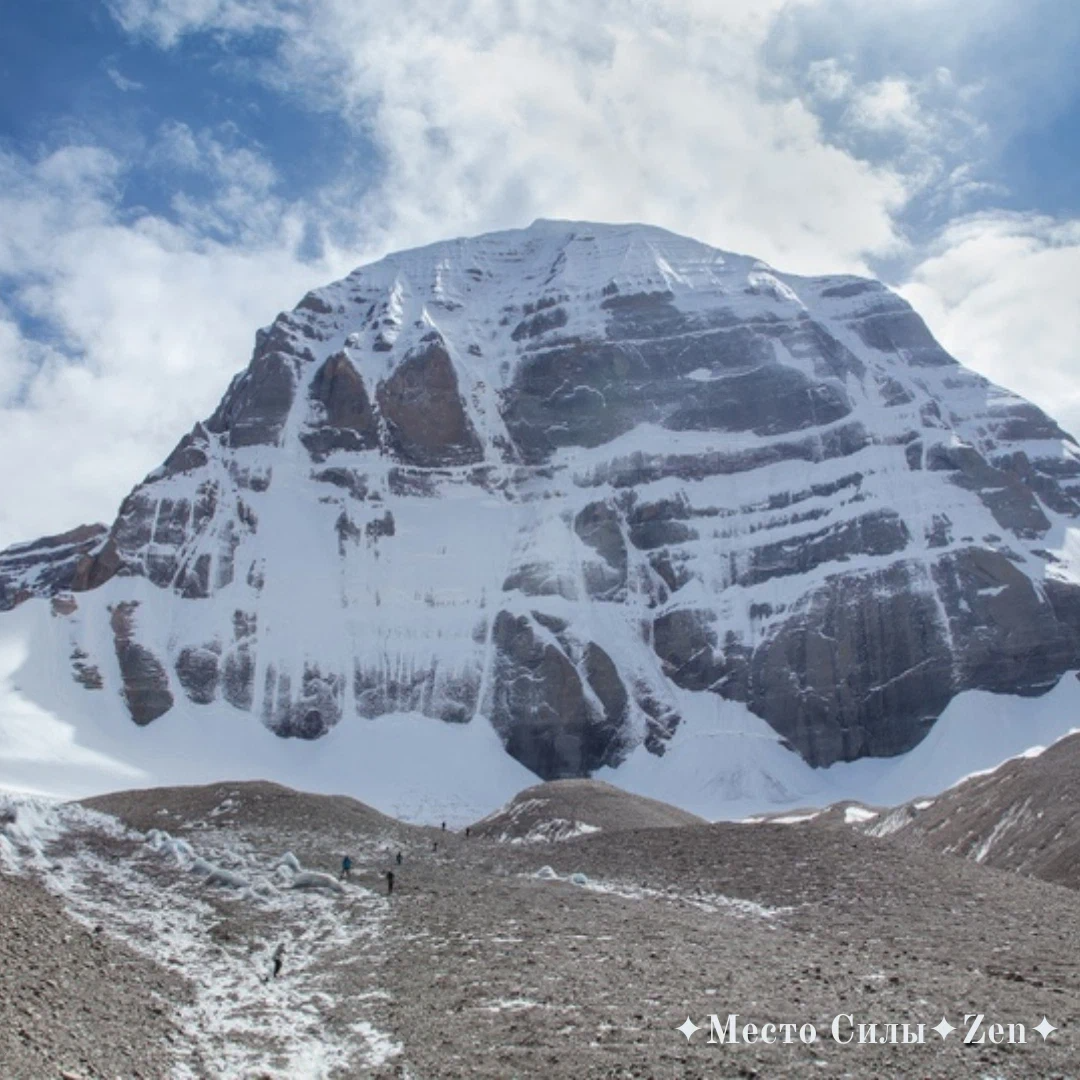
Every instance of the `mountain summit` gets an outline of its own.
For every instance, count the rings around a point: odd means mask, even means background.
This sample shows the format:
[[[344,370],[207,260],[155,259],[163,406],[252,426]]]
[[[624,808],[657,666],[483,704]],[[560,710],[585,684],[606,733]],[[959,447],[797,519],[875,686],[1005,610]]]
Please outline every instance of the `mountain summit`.
[[[751,746],[814,766],[907,753],[920,743],[955,696],[968,689],[1039,696],[1080,663],[1080,448],[1043,412],[959,365],[937,344],[911,306],[877,282],[855,277],[798,277],[653,227],[539,221],[526,229],[450,241],[390,256],[312,293],[258,334],[252,358],[218,405],[124,501],[115,522],[9,548],[0,555],[0,607],[18,617],[32,658],[22,690],[59,717],[116,715],[151,728],[171,712],[211,711],[223,727],[250,713],[280,737],[315,741],[333,729],[406,713],[457,726],[491,725],[508,754],[543,779],[586,776],[643,755],[661,760],[687,718],[739,705]],[[698,767],[720,769],[730,748],[701,743]]]

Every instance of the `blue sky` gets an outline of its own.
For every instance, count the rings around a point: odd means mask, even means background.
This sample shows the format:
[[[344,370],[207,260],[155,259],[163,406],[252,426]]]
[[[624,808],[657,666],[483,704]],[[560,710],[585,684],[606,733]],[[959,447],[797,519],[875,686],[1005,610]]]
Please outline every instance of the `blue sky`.
[[[254,331],[310,288],[386,251],[452,235],[526,224],[537,216],[650,221],[798,272],[874,272],[905,293],[958,358],[1030,397],[1080,434],[1080,185],[1076,180],[1080,140],[1080,8],[1070,0],[726,0],[544,0],[460,0],[442,5],[408,0],[38,0],[6,7],[0,43],[0,455],[25,467],[0,474],[0,544],[111,515],[118,500],[216,400],[249,353]]]

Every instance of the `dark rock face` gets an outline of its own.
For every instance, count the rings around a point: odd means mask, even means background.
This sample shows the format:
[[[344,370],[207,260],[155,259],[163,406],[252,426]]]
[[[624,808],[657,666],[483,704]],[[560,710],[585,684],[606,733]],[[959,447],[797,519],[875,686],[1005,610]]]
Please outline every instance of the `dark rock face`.
[[[587,683],[602,705],[605,724],[612,730],[620,732],[627,719],[629,698],[617,668],[609,655],[592,641],[586,644],[583,656],[583,667]]]
[[[504,592],[519,591],[530,597],[559,596],[572,601],[578,599],[572,582],[559,574],[547,561],[537,561],[523,564],[516,568],[505,580],[502,587]]]
[[[626,735],[622,728],[628,697],[608,654],[591,643],[586,647],[585,666],[587,680],[603,707],[598,710],[587,698],[580,673],[562,649],[538,635],[529,618],[502,611],[495,619],[493,641],[496,652],[491,720],[510,754],[546,780],[585,775],[603,765],[618,762]]]
[[[257,626],[257,616],[240,610],[235,610],[232,617],[233,645],[226,654],[222,674],[222,693],[225,700],[235,707],[246,711],[252,708],[254,698],[255,650]]]
[[[949,471],[952,482],[975,493],[991,512],[1000,526],[1025,539],[1038,539],[1050,529],[1050,522],[1043,512],[1034,494],[1015,473],[991,466],[973,447],[947,447],[939,444],[931,449],[926,459],[926,468],[936,471]]]
[[[727,673],[723,663],[716,658],[717,636],[711,625],[713,620],[709,612],[686,609],[676,609],[658,617],[652,627],[653,647],[663,663],[665,675],[678,685],[690,690],[707,690]]]
[[[821,434],[792,441],[779,440],[760,447],[723,451],[707,450],[696,454],[664,453],[636,451],[629,455],[613,457],[584,477],[583,481],[591,487],[607,483],[618,489],[633,488],[662,479],[699,480],[714,476],[724,476],[750,472],[784,462],[801,462],[815,463],[834,458],[847,457],[872,444],[873,440],[861,423],[853,422],[828,429]]]
[[[231,447],[262,445],[275,445],[293,403],[296,379],[292,363],[283,354],[271,353],[262,358],[234,381],[220,407],[206,423],[208,431],[226,436]]]
[[[171,709],[174,702],[165,668],[154,654],[136,641],[135,613],[138,606],[135,601],[118,604],[112,609],[111,624],[123,685],[122,695],[132,719],[137,725],[144,726]]]
[[[861,367],[856,358],[807,317],[793,325],[748,327],[720,311],[707,317],[680,313],[667,295],[642,294],[614,297],[603,303],[611,312],[607,341],[572,341],[538,349],[522,365],[507,399],[506,424],[527,460],[540,460],[558,446],[598,446],[646,421],[675,430],[750,432],[760,436],[785,434],[835,422],[850,413],[850,404],[838,378]],[[778,361],[773,344],[776,339],[830,378],[818,381]],[[698,376],[693,394],[687,394],[687,376]]]
[[[318,409],[316,424],[300,438],[315,460],[322,460],[335,450],[358,451],[376,448],[379,444],[376,418],[360,375],[344,353],[337,353],[327,359],[318,370],[311,383],[310,398]]]
[[[605,503],[591,503],[576,515],[573,528],[583,542],[595,551],[597,558],[584,562],[583,571],[586,590],[593,599],[617,601],[624,598],[628,571],[628,557],[619,517],[614,508]]]
[[[241,532],[254,530],[258,522],[246,513],[242,503],[237,506],[236,521],[225,522],[215,538],[219,546],[215,580],[211,581],[211,566],[214,560],[210,552],[190,553],[189,539],[198,535],[213,521],[218,505],[218,485],[210,479],[198,483],[193,495],[174,498],[160,494],[161,484],[170,474],[160,469],[123,501],[117,518],[105,541],[77,563],[69,586],[77,592],[96,589],[115,576],[144,576],[161,588],[171,587],[185,598],[207,598],[213,589],[225,587],[233,578],[232,558]]]
[[[197,704],[212,704],[216,698],[219,682],[221,677],[220,664],[220,646],[214,643],[208,646],[183,649],[178,656],[175,669],[181,684],[190,701]]]
[[[389,379],[379,385],[377,394],[380,410],[388,425],[390,443],[396,457],[409,464],[423,466],[442,466],[474,463],[483,459],[483,450],[461,398],[457,379],[452,362],[441,339],[429,342],[402,362]]]
[[[205,466],[209,460],[209,439],[207,431],[201,423],[197,423],[191,432],[184,436],[162,466],[162,475],[173,476],[193,472]]]
[[[907,363],[914,366],[931,367],[955,365],[956,361],[945,352],[932,336],[923,321],[908,305],[877,285],[882,301],[878,306],[870,308],[855,324],[856,331],[865,344],[876,351],[901,355]]]
[[[299,686],[294,687],[292,679],[285,671],[279,674],[273,665],[269,665],[266,674],[266,692],[264,696],[263,719],[268,727],[281,737],[311,740],[323,735],[341,719],[343,682],[338,674],[324,675],[317,665],[305,665]]]
[[[70,656],[75,681],[88,690],[101,690],[104,684],[99,668],[95,665],[86,661],[90,658],[84,650],[76,648]]]
[[[438,667],[418,667],[408,670],[373,664],[365,665],[357,663],[353,673],[353,692],[357,711],[360,716],[372,719],[392,712],[414,712],[452,723],[466,723],[475,715],[479,688],[479,671],[455,671]]]
[[[367,478],[365,474],[342,468],[328,468],[312,473],[312,479],[324,483],[328,483],[345,490],[355,499],[362,501],[367,498],[368,490]]]
[[[813,765],[868,756],[889,756],[911,750],[960,688],[1015,693],[1041,693],[1053,686],[1063,671],[1080,664],[1080,622],[1065,620],[1035,592],[1029,579],[998,553],[969,548],[938,560],[930,572],[902,563],[870,575],[837,575],[802,600],[778,632],[753,650],[720,643],[710,614],[679,609],[655,620],[653,640],[670,679],[689,689],[709,689],[746,703],[775,727]]]
[[[763,544],[754,551],[748,569],[737,574],[736,580],[742,585],[753,585],[781,576],[804,574],[819,566],[857,555],[885,556],[904,551],[910,539],[907,528],[895,512],[887,511],[870,514],[803,535],[798,545],[782,542]]]
[[[935,584],[949,616],[958,685],[1005,693],[1040,694],[1055,685],[1064,670],[1080,666],[1080,622],[1068,608],[1058,609],[1010,559],[992,549],[966,548],[944,557],[934,567]],[[1073,605],[1080,599],[1080,590],[1052,588],[1049,593],[1073,598]]]
[[[737,662],[732,695],[775,718],[772,725],[812,764],[819,765],[871,755],[892,756],[916,746],[955,692],[951,655],[933,596],[927,593],[916,569],[898,564],[884,571],[866,575],[836,577],[801,602],[794,617],[747,659],[744,673]]]

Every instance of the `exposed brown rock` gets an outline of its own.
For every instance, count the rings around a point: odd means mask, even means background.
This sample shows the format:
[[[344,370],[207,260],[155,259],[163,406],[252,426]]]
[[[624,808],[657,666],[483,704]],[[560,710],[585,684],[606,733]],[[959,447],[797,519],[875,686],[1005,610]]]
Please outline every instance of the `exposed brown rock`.
[[[101,549],[108,531],[104,524],[82,525],[62,534],[45,537],[33,542],[16,544],[0,552],[0,611],[9,610],[35,595],[50,596],[78,588],[81,569]]]
[[[407,357],[377,389],[377,398],[380,410],[389,427],[391,446],[396,457],[407,464],[426,466],[442,466],[474,463],[483,459],[483,449],[465,409],[452,361],[441,339],[434,339]]]
[[[322,460],[334,450],[355,451],[376,448],[378,444],[378,431],[376,418],[361,376],[344,353],[336,353],[327,359],[312,378],[309,394],[316,409],[316,423],[300,437],[315,460]]]

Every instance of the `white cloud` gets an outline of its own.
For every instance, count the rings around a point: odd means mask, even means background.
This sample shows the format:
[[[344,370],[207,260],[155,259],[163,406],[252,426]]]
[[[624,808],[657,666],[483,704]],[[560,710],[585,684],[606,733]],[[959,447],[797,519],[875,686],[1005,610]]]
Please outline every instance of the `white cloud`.
[[[267,24],[271,16],[275,22],[285,17],[288,0],[106,0],[121,26],[130,32],[141,32],[153,37],[164,47],[172,47],[185,33],[207,29],[245,34]]]
[[[105,69],[106,74],[119,91],[126,92],[140,91],[145,89],[144,84],[136,80],[131,79],[125,76],[113,66],[107,66]]]
[[[382,247],[422,243],[447,234],[521,225],[538,216],[650,221],[796,269],[865,269],[866,257],[898,246],[893,216],[906,198],[903,179],[826,143],[815,115],[803,101],[771,84],[760,54],[779,12],[791,8],[791,0],[735,0],[721,5],[697,0],[661,5],[643,0],[604,0],[584,7],[570,0],[508,4],[477,0],[442,6],[407,0],[394,5],[318,0],[302,7],[265,0],[224,0],[220,2],[116,0],[114,7],[124,27],[168,43],[195,29],[241,34],[256,24],[282,31],[279,52],[263,76],[278,87],[341,110],[372,138],[382,154],[382,181],[366,200],[365,217],[378,225]]]
[[[583,6],[571,0],[457,0],[452,4],[346,0],[112,0],[111,7],[124,30],[170,48],[194,30],[213,34],[288,98],[335,111],[379,150],[372,182],[359,196],[350,177],[296,205],[281,198],[275,171],[260,151],[229,132],[167,123],[152,141],[143,163],[171,171],[173,191],[169,218],[122,208],[126,163],[94,147],[67,147],[36,163],[0,156],[0,276],[10,307],[0,315],[0,455],[26,465],[0,473],[0,543],[111,516],[119,499],[197,418],[206,415],[249,353],[254,330],[313,285],[347,271],[361,256],[332,250],[315,265],[298,256],[313,232],[345,224],[350,245],[374,253],[454,235],[525,224],[537,216],[650,221],[800,272],[865,270],[872,258],[906,251],[899,218],[912,195],[937,182],[957,199],[988,190],[969,164],[952,160],[942,147],[982,135],[972,112],[982,100],[977,83],[954,76],[952,61],[962,55],[957,0],[920,2],[920,18],[945,20],[939,59],[919,70],[854,74],[846,54],[813,63],[801,84],[766,62],[781,27],[829,10],[856,12],[849,4],[819,0],[599,0]],[[969,281],[997,234],[986,224],[977,239],[947,234],[937,255],[920,266],[908,289],[950,346],[972,363],[1002,367],[1001,382],[1018,385],[993,336],[975,333],[989,283]],[[1021,328],[1026,280],[989,315]],[[1044,235],[1029,236],[1024,261],[1040,273],[1057,248]],[[847,140],[825,132],[817,114],[825,101],[846,117]],[[33,342],[17,330],[15,316],[40,320],[54,335]],[[874,4],[897,32],[911,53],[911,27],[898,24],[894,5]],[[853,135],[893,140],[873,161]],[[242,39],[257,31],[261,61],[243,53]]]
[[[853,74],[843,68],[835,56],[812,62],[807,69],[808,78],[811,89],[816,95],[827,101],[841,101],[851,94],[854,84]]]
[[[850,122],[873,131],[897,131],[908,133],[922,130],[925,124],[915,89],[910,80],[893,76],[879,80],[861,88],[852,104],[850,111]]]
[[[256,241],[273,233],[287,208],[274,192],[277,176],[273,167],[257,150],[250,147],[230,145],[234,138],[234,132],[193,131],[187,124],[171,121],[162,125],[146,156],[146,162],[152,166],[172,172],[176,189],[170,204],[175,215],[192,232],[241,241]],[[184,192],[181,185],[184,177],[197,178],[201,185],[211,185],[215,190],[214,198],[194,197]]]
[[[902,73],[861,79],[835,56],[809,63],[802,82],[809,97],[830,119],[827,126],[832,138],[856,157],[877,162],[902,180],[908,197],[925,196],[928,205],[954,213],[975,199],[995,192],[995,186],[979,178],[978,172],[988,144],[989,127],[977,117],[985,86],[977,82],[961,83],[949,68],[939,65],[916,77]]]
[[[1074,435],[1080,437],[1080,222],[1033,215],[996,213],[976,215],[954,223],[942,234],[933,253],[915,269],[908,284],[901,290],[945,346],[958,359],[1044,408]]]
[[[33,165],[12,156],[0,157],[0,281],[11,284],[12,306],[50,329],[47,343],[29,340],[18,330],[11,311],[0,322],[0,459],[9,464],[0,474],[0,545],[62,530],[88,520],[110,519],[123,495],[162,458],[194,421],[209,414],[228,381],[250,353],[255,329],[295,302],[314,284],[341,274],[352,260],[305,264],[295,254],[304,226],[294,210],[283,208],[272,228],[228,246],[206,239],[190,227],[144,213],[132,220],[117,207],[116,185],[122,180],[121,164],[102,151],[68,147]]]

